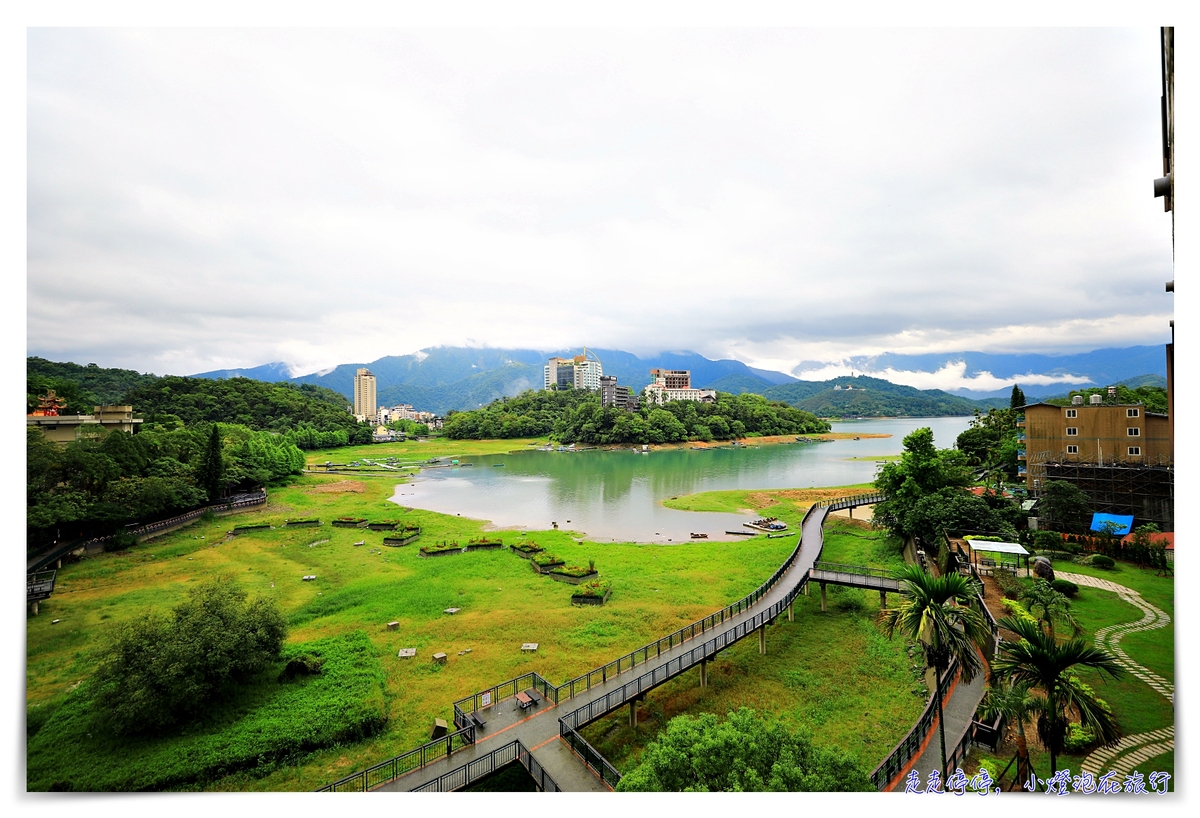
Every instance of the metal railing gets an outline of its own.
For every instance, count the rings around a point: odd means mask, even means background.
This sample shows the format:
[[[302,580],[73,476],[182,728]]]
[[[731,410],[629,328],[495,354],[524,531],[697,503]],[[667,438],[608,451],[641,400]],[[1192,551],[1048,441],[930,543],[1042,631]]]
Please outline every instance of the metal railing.
[[[391,781],[405,774],[449,755],[456,750],[464,748],[474,742],[474,726],[472,725],[422,745],[412,750],[338,780],[317,790],[319,792],[364,792]]]
[[[621,774],[594,748],[574,729],[567,726],[560,719],[560,737],[568,743],[586,765],[608,786],[615,788],[622,778]]]
[[[479,758],[475,759],[412,790],[414,792],[451,792],[469,785],[513,763],[520,763],[533,778],[541,791],[552,792],[561,791],[557,784],[519,740],[515,740]]]
[[[892,570],[835,563],[818,560],[814,564],[811,572],[822,571],[840,574],[847,574],[878,579],[885,579],[894,582],[898,582]]]

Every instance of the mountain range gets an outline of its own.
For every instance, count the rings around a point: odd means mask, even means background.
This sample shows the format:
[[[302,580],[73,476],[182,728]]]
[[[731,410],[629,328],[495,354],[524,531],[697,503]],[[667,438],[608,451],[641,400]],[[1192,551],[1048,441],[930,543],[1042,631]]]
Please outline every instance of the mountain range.
[[[645,359],[621,350],[593,349],[605,372],[637,391],[650,382],[650,368],[690,369],[693,386],[735,393],[752,392],[825,416],[935,416],[972,414],[974,410],[1007,405],[1011,387],[987,391],[964,389],[915,389],[876,376],[880,371],[935,372],[948,364],[962,364],[968,378],[985,371],[1000,379],[1029,374],[1084,376],[1091,385],[1115,383],[1164,385],[1165,365],[1162,346],[1102,350],[1071,356],[999,355],[974,352],[932,355],[885,355],[851,360],[853,367],[868,374],[811,381],[726,359],[712,360],[691,351],[665,352]],[[286,364],[277,362],[251,368],[209,371],[191,377],[215,378],[246,377],[270,382],[287,381],[325,386],[352,399],[355,370],[367,367],[376,378],[379,405],[406,403],[437,414],[472,409],[528,389],[543,388],[543,368],[549,356],[568,357],[579,353],[575,350],[551,352],[523,349],[433,347],[408,355],[384,357],[371,362],[344,364],[319,372],[292,377]],[[1057,383],[1020,385],[1029,399],[1065,395],[1074,384]]]

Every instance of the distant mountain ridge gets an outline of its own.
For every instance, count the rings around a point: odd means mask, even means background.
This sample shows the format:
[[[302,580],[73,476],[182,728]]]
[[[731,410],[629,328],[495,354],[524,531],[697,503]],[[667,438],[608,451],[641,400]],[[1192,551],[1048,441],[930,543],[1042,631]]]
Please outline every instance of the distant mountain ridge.
[[[754,392],[824,416],[863,416],[972,414],[974,410],[1007,406],[1011,387],[987,391],[963,389],[919,389],[897,384],[879,376],[879,370],[934,372],[951,362],[965,365],[966,378],[985,371],[1003,379],[1021,375],[1078,375],[1090,381],[1079,385],[1144,382],[1160,385],[1165,374],[1165,353],[1160,345],[1118,349],[1111,348],[1075,355],[1001,355],[973,352],[919,355],[888,354],[851,359],[850,363],[866,374],[808,382],[784,373],[755,368],[735,360],[712,360],[691,351],[673,351],[643,358],[621,350],[588,349],[601,359],[605,373],[638,391],[650,382],[651,368],[689,369],[694,386],[735,393]],[[410,355],[388,356],[370,362],[342,364],[329,370],[291,377],[286,365],[278,362],[251,368],[210,371],[192,376],[204,378],[248,377],[272,382],[281,380],[325,386],[352,400],[355,369],[366,366],[375,375],[380,405],[403,403],[440,414],[477,408],[501,397],[511,397],[526,389],[541,389],[544,365],[549,356],[568,357],[581,353],[580,349],[550,352],[528,349],[430,347]],[[1055,383],[1042,385],[1021,383],[1022,390],[1031,399],[1063,395],[1077,384]]]

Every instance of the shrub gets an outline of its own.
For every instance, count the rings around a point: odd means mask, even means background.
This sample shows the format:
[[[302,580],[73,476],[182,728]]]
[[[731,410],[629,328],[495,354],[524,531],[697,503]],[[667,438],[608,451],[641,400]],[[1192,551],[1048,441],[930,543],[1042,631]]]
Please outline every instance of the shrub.
[[[1088,749],[1097,741],[1093,730],[1079,723],[1070,723],[1063,747],[1063,751],[1072,754],[1079,754]]]
[[[282,683],[290,681],[302,676],[309,676],[319,674],[325,661],[320,657],[309,654],[303,654],[289,660],[277,680]]]
[[[1049,584],[1053,589],[1068,597],[1073,598],[1078,594],[1078,585],[1070,581],[1063,579],[1055,579]]]
[[[1112,570],[1115,566],[1115,561],[1110,557],[1100,554],[1098,554],[1091,557],[1091,565],[1104,570]]]
[[[1014,575],[1007,571],[997,570],[994,574],[994,579],[1007,599],[1017,599],[1025,589],[1027,583]]]
[[[208,704],[280,656],[287,626],[275,603],[261,598],[247,604],[245,593],[236,584],[214,580],[198,586],[168,615],[151,613],[117,627],[101,657],[95,676],[98,688],[97,699],[113,730],[121,735],[160,732],[189,721],[204,710]]]
[[[1062,535],[1057,532],[1045,530],[1039,530],[1033,534],[1033,544],[1038,551],[1044,551],[1067,550],[1066,546],[1068,541]]]
[[[136,536],[127,532],[122,532],[112,536],[105,546],[105,550],[115,552],[123,551],[137,544],[138,540]]]

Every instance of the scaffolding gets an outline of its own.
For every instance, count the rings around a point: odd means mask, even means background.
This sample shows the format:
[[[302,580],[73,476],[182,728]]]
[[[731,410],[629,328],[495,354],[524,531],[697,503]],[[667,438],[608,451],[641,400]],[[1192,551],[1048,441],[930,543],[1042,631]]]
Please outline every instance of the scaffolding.
[[[1139,463],[1103,463],[1048,458],[1038,463],[1038,485],[1034,492],[1040,497],[1046,480],[1061,480],[1073,484],[1087,495],[1094,512],[1134,516],[1137,524],[1153,522],[1163,531],[1173,531],[1173,466],[1168,463],[1143,464]]]

